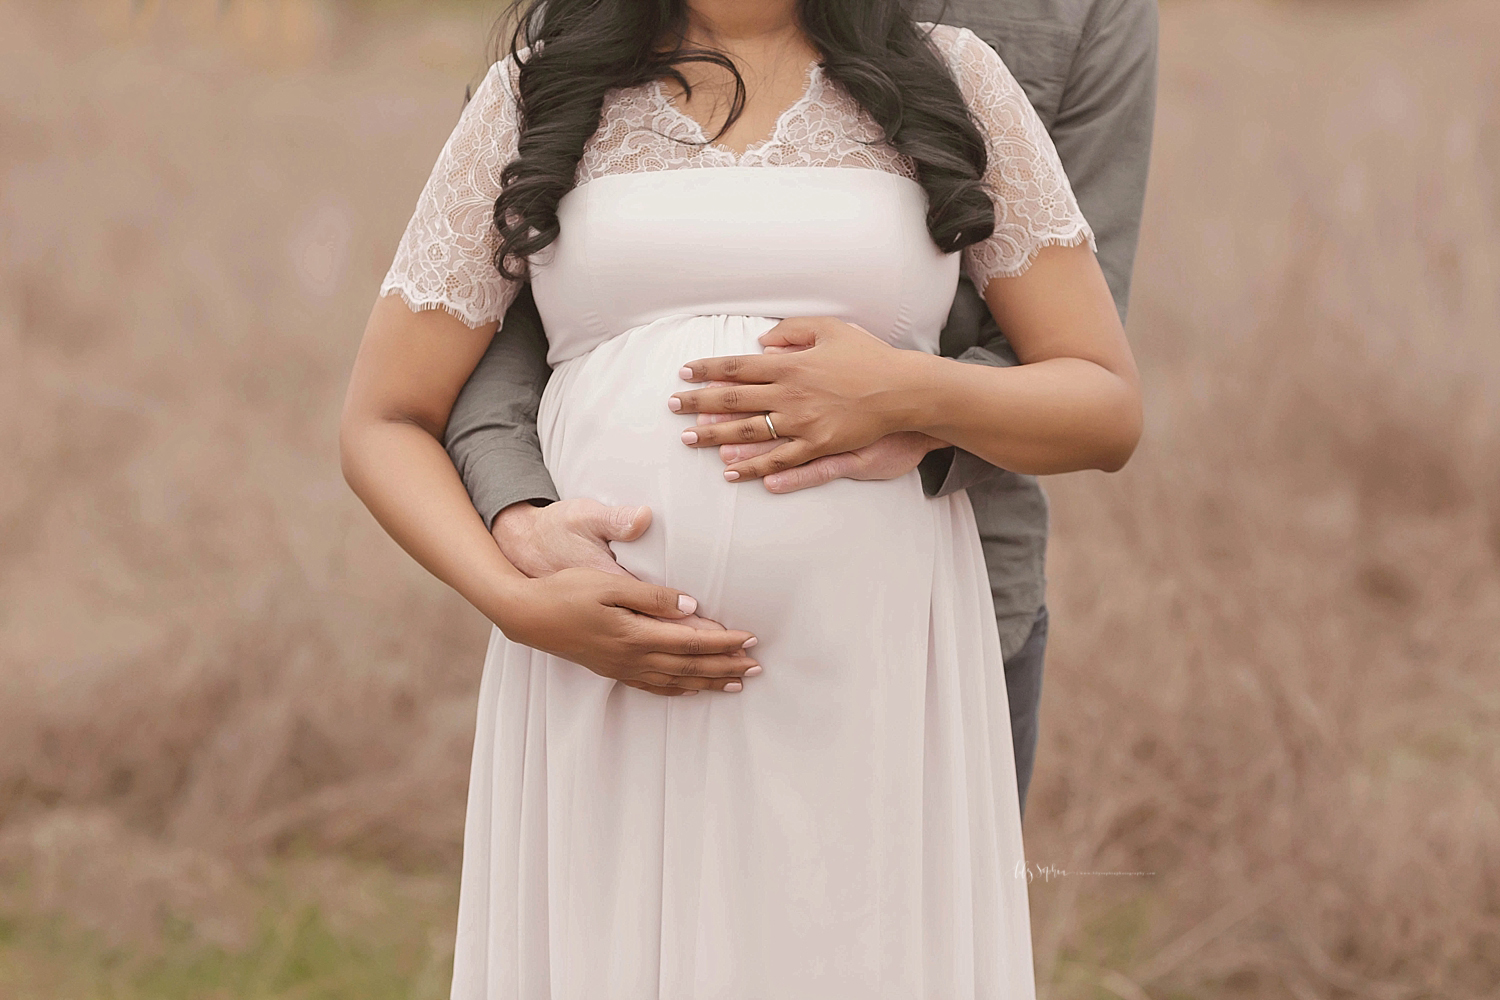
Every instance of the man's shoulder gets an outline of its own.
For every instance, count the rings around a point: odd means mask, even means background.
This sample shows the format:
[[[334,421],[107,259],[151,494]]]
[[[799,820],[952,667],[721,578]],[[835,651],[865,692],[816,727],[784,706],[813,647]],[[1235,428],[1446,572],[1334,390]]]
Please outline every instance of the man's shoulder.
[[[944,0],[935,6],[929,4],[929,19],[969,28],[988,41],[991,35],[1013,26],[1032,25],[1063,35],[1082,36],[1091,25],[1132,8],[1154,7],[1157,0]]]
[[[1070,73],[1075,70],[1081,46],[1104,25],[1123,17],[1132,17],[1136,8],[1155,10],[1156,0],[950,0],[942,7],[940,21],[968,28],[995,49],[1024,89],[1048,128],[1056,116]]]
[[[1020,23],[1038,23],[1060,30],[1079,29],[1088,18],[1090,11],[1109,0],[949,0],[943,6],[942,21],[969,28],[982,37],[1002,26]]]

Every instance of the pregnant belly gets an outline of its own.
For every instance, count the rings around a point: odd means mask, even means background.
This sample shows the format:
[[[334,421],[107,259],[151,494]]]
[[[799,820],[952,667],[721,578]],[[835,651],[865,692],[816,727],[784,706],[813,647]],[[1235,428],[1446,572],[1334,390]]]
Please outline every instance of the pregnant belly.
[[[761,353],[757,338],[776,322],[762,317],[668,317],[631,331],[558,366],[543,397],[538,427],[547,465],[563,498],[586,497],[611,505],[649,505],[654,522],[641,540],[613,545],[620,564],[641,579],[673,586],[696,597],[703,614],[732,627],[753,630],[766,646],[757,655],[770,654],[795,629],[798,648],[815,661],[830,655],[850,632],[891,616],[904,617],[925,636],[934,542],[933,514],[915,473],[887,482],[840,481],[791,494],[771,495],[760,482],[727,483],[716,448],[689,449],[679,437],[695,420],[668,410],[668,396],[689,387],[676,374],[685,362],[712,356]]]

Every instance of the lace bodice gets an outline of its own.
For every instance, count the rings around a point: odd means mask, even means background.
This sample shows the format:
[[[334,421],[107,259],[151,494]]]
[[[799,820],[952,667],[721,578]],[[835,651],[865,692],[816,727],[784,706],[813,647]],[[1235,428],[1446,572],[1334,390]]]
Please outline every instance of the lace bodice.
[[[413,310],[443,308],[473,328],[499,322],[519,288],[502,276],[495,265],[499,242],[492,215],[502,170],[518,152],[515,62],[508,58],[492,67],[465,110],[434,166],[380,292],[400,295]],[[801,98],[780,115],[770,135],[739,153],[708,141],[699,123],[671,103],[659,81],[607,94],[599,128],[586,145],[575,176],[575,190],[607,176],[717,167],[820,167],[874,170],[915,180],[914,163],[880,140],[880,128],[856,102],[814,63]],[[931,31],[988,143],[988,166],[982,181],[995,206],[996,228],[991,237],[964,250],[964,267],[981,291],[993,278],[1021,274],[1044,246],[1093,241],[1051,140],[1022,90],[994,50],[967,29],[936,24]]]
[[[869,115],[828,78],[818,63],[810,65],[802,96],[779,116],[770,135],[739,153],[709,141],[700,123],[680,110],[664,93],[660,80],[639,88],[615,92],[607,102],[599,130],[587,145],[575,179],[578,184],[612,174],[661,170],[734,166],[804,166],[876,169],[915,179],[915,164],[881,141],[881,131]]]

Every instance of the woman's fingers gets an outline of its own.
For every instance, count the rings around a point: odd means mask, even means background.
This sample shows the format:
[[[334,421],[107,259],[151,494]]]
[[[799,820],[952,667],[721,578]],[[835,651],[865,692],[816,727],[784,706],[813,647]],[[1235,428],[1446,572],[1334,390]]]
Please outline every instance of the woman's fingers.
[[[726,628],[722,624],[695,614],[675,620],[676,624],[703,630],[722,631]]]
[[[719,413],[706,413],[700,412],[696,417],[696,424],[703,425],[726,422],[744,419],[754,415],[748,412],[723,414]]]
[[[758,479],[795,468],[819,457],[813,449],[803,441],[785,441],[767,454],[745,461],[733,463],[724,470],[724,478],[732,483]]]
[[[723,413],[747,413],[762,412],[773,408],[773,402],[779,395],[779,391],[774,385],[731,385],[676,393],[669,398],[668,407],[674,412],[684,414],[704,412]]]
[[[675,656],[671,654],[652,654],[645,658],[650,669],[634,676],[638,679],[658,686],[688,689],[710,689],[721,690],[728,684],[739,682],[746,676],[754,677],[760,672],[754,669],[760,665],[745,656]]]
[[[762,414],[742,420],[703,425],[684,431],[680,439],[690,447],[719,447],[721,459],[726,463],[725,478],[732,482],[761,478],[793,469],[819,456],[806,441],[771,435],[772,427],[780,435],[788,434],[791,429],[777,426]]]
[[[681,439],[685,445],[696,447],[718,446],[728,444],[750,444],[770,441],[779,436],[784,437],[789,435],[790,428],[768,420],[764,413],[731,421],[724,421],[696,426],[682,432]],[[773,426],[777,433],[772,435]]]
[[[696,423],[700,425],[704,424],[722,422],[744,418],[753,415],[748,412],[736,413],[721,413],[699,412],[696,418]],[[703,388],[717,388],[730,386],[734,383],[719,381],[712,381],[705,384]]]
[[[760,670],[746,650],[758,641],[749,631],[724,629],[721,624],[697,615],[697,601],[677,590],[588,569],[568,568],[541,579],[530,580],[517,595],[515,616],[505,631],[511,639],[577,663],[603,676],[661,695],[734,680]],[[677,682],[678,675],[697,679],[690,685]]]
[[[751,459],[768,453],[780,445],[778,439],[748,444],[721,445],[719,451],[721,460],[727,465]]]
[[[679,377],[685,381],[694,382],[720,381],[734,383],[760,383],[774,381],[776,373],[781,371],[775,360],[762,355],[732,355],[690,361],[679,370]]]
[[[694,614],[698,608],[696,599],[672,588],[650,584],[631,578],[621,577],[606,595],[609,603],[615,606],[659,618],[678,619]]]
[[[698,694],[697,690],[689,690],[681,688],[652,684],[637,680],[623,680],[619,681],[627,686],[652,694],[668,697],[681,696],[687,694]]]
[[[648,656],[655,653],[702,657],[724,654],[743,655],[747,644],[753,647],[758,642],[752,634],[741,630],[693,628],[676,623],[642,618],[629,622],[630,637],[639,643]]]

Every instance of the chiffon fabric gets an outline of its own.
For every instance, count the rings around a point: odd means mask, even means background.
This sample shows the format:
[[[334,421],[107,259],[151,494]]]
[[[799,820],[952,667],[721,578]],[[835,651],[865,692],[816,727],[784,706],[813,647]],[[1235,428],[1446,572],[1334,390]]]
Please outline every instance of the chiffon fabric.
[[[554,367],[537,424],[546,463],[562,496],[652,507],[654,524],[640,540],[613,546],[621,565],[642,579],[672,585],[698,598],[702,614],[757,634],[764,672],[736,692],[664,699],[492,634],[483,673],[469,797],[453,987],[454,1000],[993,1000],[1034,996],[1025,869],[1001,655],[977,531],[966,494],[927,499],[915,473],[886,482],[845,481],[777,497],[757,483],[726,483],[716,450],[686,448],[678,437],[693,421],[667,409],[685,361],[761,351],[757,339],[782,317],[836,315],[903,349],[934,353],[962,264],[978,284],[1023,271],[1043,246],[1092,240],[1042,125],[996,54],[966,30],[937,26],[930,32],[988,140],[996,235],[960,254],[941,254],[926,231],[926,199],[911,163],[883,142],[868,116],[814,63],[802,98],[781,116],[771,136],[740,154],[712,144],[655,84],[613,92],[559,212],[561,237],[529,265]],[[383,288],[415,309],[444,308],[474,327],[497,322],[517,289],[495,269],[492,212],[502,167],[516,154],[514,67],[509,60],[491,69],[434,168]]]

